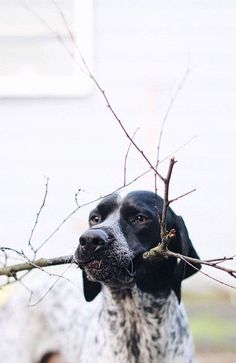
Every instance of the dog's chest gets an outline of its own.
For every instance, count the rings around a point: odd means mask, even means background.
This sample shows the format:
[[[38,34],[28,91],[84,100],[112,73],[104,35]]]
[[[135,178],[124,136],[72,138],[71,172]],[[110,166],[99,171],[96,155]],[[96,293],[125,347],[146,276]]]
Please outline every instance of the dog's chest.
[[[86,346],[93,345],[93,352],[94,356],[87,357],[86,363],[94,362],[95,363],[122,363],[126,362],[133,363],[179,363],[191,363],[192,349],[191,339],[188,332],[188,325],[184,314],[176,301],[175,295],[171,294],[167,299],[153,299],[147,294],[142,294],[133,298],[126,297],[118,304],[109,298],[104,307],[101,311],[96,322],[92,323],[94,327],[90,330],[94,333],[89,334]]]

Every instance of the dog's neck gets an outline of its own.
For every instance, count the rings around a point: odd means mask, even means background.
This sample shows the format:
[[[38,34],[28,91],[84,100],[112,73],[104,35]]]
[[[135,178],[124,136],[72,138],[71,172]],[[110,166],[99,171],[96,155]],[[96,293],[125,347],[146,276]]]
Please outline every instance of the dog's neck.
[[[109,334],[109,343],[115,356],[119,357],[118,362],[127,362],[131,363],[146,362],[152,362],[156,359],[161,362],[160,358],[169,354],[168,351],[171,351],[174,339],[183,339],[187,342],[189,338],[187,331],[187,323],[173,291],[167,297],[161,294],[155,296],[142,291],[135,286],[129,289],[119,290],[109,289],[103,286],[103,306],[101,320],[109,322],[110,331]],[[178,321],[179,327],[178,332],[178,336],[175,335],[176,329],[176,321]],[[170,355],[174,357],[173,351]]]
[[[115,289],[103,287],[104,306],[108,314],[115,316],[119,319],[121,325],[126,322],[132,323],[132,321],[144,324],[148,319],[148,325],[151,319],[155,320],[155,326],[156,324],[156,320],[160,321],[162,316],[166,316],[167,310],[169,309],[169,305],[173,305],[174,309],[178,308],[178,302],[175,294],[171,292],[167,295],[161,292],[155,295],[144,292],[136,286],[129,288],[119,289]]]
[[[166,300],[171,293],[161,292],[154,294],[150,294],[141,290],[135,285],[131,287],[126,287],[117,289],[104,286],[102,290],[104,298],[105,303],[117,311],[123,312],[127,312],[131,307],[132,311],[141,309],[147,304],[155,308],[156,307],[159,311],[162,306],[166,304]]]
[[[95,345],[93,353],[93,357],[87,355],[87,349],[82,356],[81,360],[87,363],[93,361],[97,363],[111,362],[116,363],[158,363],[189,363],[193,351],[191,339],[188,332],[188,323],[183,310],[174,292],[170,292],[168,296],[161,294],[155,296],[143,291],[136,286],[130,288],[119,290],[111,289],[103,285],[99,298],[97,301],[100,313],[95,318],[91,320],[92,329],[85,342],[85,347]]]

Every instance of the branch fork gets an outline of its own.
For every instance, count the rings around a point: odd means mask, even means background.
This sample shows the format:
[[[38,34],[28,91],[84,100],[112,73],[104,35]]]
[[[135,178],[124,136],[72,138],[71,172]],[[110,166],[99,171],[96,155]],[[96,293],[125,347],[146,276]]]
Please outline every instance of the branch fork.
[[[169,230],[171,231],[164,230],[166,231],[162,232],[161,241],[158,245],[143,254],[143,259],[146,260],[150,260],[150,261],[159,259],[163,258],[163,257],[167,259],[169,257],[168,253],[171,252],[168,250],[168,246],[170,242],[170,240],[176,237],[176,230],[174,229]]]

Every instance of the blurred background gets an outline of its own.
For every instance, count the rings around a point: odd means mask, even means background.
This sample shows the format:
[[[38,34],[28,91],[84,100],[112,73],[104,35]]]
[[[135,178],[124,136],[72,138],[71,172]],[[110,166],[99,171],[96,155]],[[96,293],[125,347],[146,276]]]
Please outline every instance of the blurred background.
[[[74,253],[80,232],[85,228],[91,204],[72,213],[77,207],[114,191],[124,185],[124,166],[129,142],[92,81],[86,74],[86,70],[78,51],[78,47],[91,70],[109,99],[110,103],[131,136],[135,133],[135,141],[155,165],[160,134],[165,119],[160,151],[160,171],[165,174],[168,167],[168,158],[174,155],[178,161],[175,167],[170,190],[174,198],[196,187],[197,191],[171,205],[175,212],[183,216],[196,249],[203,259],[235,255],[235,251],[236,171],[236,66],[236,3],[232,0],[183,0],[179,1],[169,0],[85,0],[0,0],[0,164],[1,168],[0,189],[0,245],[20,249],[30,256],[28,240],[45,192],[46,177],[49,178],[47,200],[32,240],[35,249],[43,243],[38,256],[56,256]],[[235,312],[236,292],[199,274],[184,283],[184,297],[190,318],[200,362],[235,362],[236,316]],[[149,169],[142,157],[131,147],[128,154],[125,177],[127,184]],[[154,190],[154,175],[150,172],[122,190],[146,189]],[[206,271],[214,277],[235,285],[223,274],[211,269]],[[44,241],[62,224],[45,245]],[[162,184],[158,181],[158,191],[162,193]],[[4,300],[6,292],[0,292],[0,299]],[[16,256],[12,256],[11,263],[16,262]]]

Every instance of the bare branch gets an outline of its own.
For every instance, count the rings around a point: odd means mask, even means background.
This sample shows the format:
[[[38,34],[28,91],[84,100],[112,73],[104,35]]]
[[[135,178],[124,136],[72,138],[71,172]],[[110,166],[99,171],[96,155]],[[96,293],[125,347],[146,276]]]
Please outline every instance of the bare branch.
[[[218,266],[218,263],[220,263],[228,261],[232,261],[236,256],[226,257],[222,258],[218,258],[211,260],[203,260],[183,255],[179,253],[172,252],[163,246],[163,244],[159,244],[158,246],[152,249],[148,252],[143,254],[143,259],[153,260],[165,258],[176,258],[180,259],[184,261],[189,265],[204,275],[217,282],[226,286],[236,289],[236,286],[227,283],[210,275],[196,267],[194,264],[199,264],[208,266],[214,268],[218,269],[225,272],[231,276],[231,277],[236,278],[236,270],[232,269],[222,266]]]
[[[51,1],[56,7],[68,33],[70,37],[71,41],[75,48],[86,70],[88,76],[92,81],[101,95],[104,99],[107,107],[110,111],[119,125],[125,135],[131,143],[141,156],[147,163],[149,166],[159,178],[163,181],[162,175],[157,171],[155,166],[154,166],[146,155],[132,138],[123,123],[114,109],[108,97],[105,92],[105,91],[91,71],[78,45],[75,40],[72,32],[63,12],[60,7],[58,3],[54,0]],[[30,10],[33,15],[56,36],[58,40],[64,47],[67,52],[77,64],[74,54],[67,49],[63,40],[57,32],[49,26],[47,24],[44,20],[27,5],[25,3],[23,0],[20,0],[23,5],[29,10]]]
[[[209,260],[203,260],[190,257],[182,255],[183,254],[173,252],[164,247],[160,243],[159,247],[161,246],[163,247],[158,249],[154,248],[147,253],[145,253],[143,257],[148,259],[153,260],[160,258],[176,258],[180,259],[184,261],[194,268],[198,270],[198,268],[193,264],[200,264],[215,268],[225,272],[231,276],[231,277],[236,278],[236,270],[228,268],[229,267],[219,266],[219,263],[235,260],[236,255],[229,257],[217,258]],[[48,267],[58,265],[69,264],[73,264],[73,256],[69,255],[67,256],[62,256],[54,258],[41,258],[34,261],[27,262],[13,265],[7,266],[0,268],[0,275],[9,277],[13,277],[17,281],[17,273],[24,271],[28,272],[32,270],[37,268],[41,269],[44,267]],[[222,284],[230,287],[236,289],[236,286],[231,285],[211,276],[205,272],[200,270],[200,272],[215,281]],[[64,277],[61,275],[57,275],[49,274],[57,277],[58,279]],[[42,298],[49,292],[54,285],[54,283],[46,294],[44,294]],[[18,253],[22,254],[19,250]],[[8,250],[12,250],[10,247]],[[40,299],[37,303],[42,300]],[[9,282],[6,283],[9,284]]]
[[[222,266],[223,262],[234,259],[235,256],[228,258],[227,257],[211,260],[204,260],[194,259],[168,250],[168,246],[171,239],[175,237],[175,230],[167,231],[166,222],[169,204],[193,192],[193,190],[169,201],[169,187],[174,165],[176,162],[174,158],[171,158],[168,171],[167,176],[163,177],[157,170],[159,164],[160,148],[165,124],[171,110],[179,93],[183,87],[190,72],[190,68],[188,67],[170,101],[170,103],[163,118],[159,137],[159,141],[157,149],[157,158],[156,165],[153,165],[139,146],[130,135],[122,120],[119,118],[103,88],[91,71],[86,62],[75,40],[72,32],[62,10],[55,0],[51,0],[58,11],[69,35],[72,44],[76,50],[84,67],[82,71],[88,75],[105,101],[107,107],[115,119],[122,131],[128,139],[130,143],[125,160],[124,175],[124,185],[116,190],[121,190],[124,186],[129,185],[135,181],[141,176],[137,177],[132,181],[127,184],[126,177],[126,162],[130,147],[133,145],[136,150],[146,162],[150,169],[147,171],[153,171],[155,176],[155,192],[157,189],[156,176],[158,176],[164,184],[164,198],[162,214],[159,216],[161,229],[160,244],[148,252],[144,254],[144,258],[177,258],[181,259],[195,268],[194,264],[203,264],[213,268],[216,268],[229,274],[231,277],[236,278],[236,271]],[[21,271],[29,271],[35,268],[41,268],[60,264],[73,263],[73,256],[67,256],[49,259],[37,259],[29,260],[23,251],[17,251],[13,249],[1,247],[0,249],[3,253],[5,257],[4,265],[0,270],[0,274],[9,277],[17,278],[17,273]],[[29,239],[28,244],[35,256],[38,251],[53,237],[69,218],[82,207],[90,204],[101,199],[100,197],[81,206],[78,203],[76,194],[75,199],[78,207],[72,211],[40,245],[37,249],[33,249],[32,238],[34,233],[47,195],[47,183],[46,185],[45,198],[39,210],[32,230]],[[56,38],[63,46],[67,53],[73,60],[77,64],[81,65],[73,52],[67,46],[64,39],[33,10],[22,0],[19,0],[25,8],[29,10]],[[17,253],[22,257],[28,262],[7,266],[7,250]],[[223,282],[209,276],[211,278],[225,285],[234,287]]]
[[[40,258],[36,260],[30,261],[23,263],[16,264],[8,266],[3,266],[5,267],[0,268],[0,275],[3,275],[8,277],[12,277],[16,278],[17,273],[23,271],[30,271],[36,268],[42,269],[44,267],[48,267],[52,266],[65,264],[69,264],[73,262],[73,256],[63,256],[51,258]],[[18,251],[18,253],[19,253],[25,257],[22,253]]]

